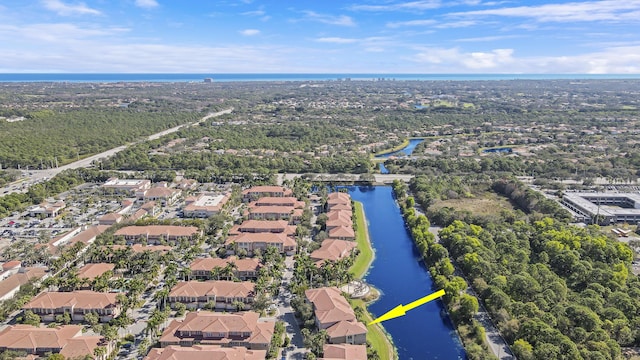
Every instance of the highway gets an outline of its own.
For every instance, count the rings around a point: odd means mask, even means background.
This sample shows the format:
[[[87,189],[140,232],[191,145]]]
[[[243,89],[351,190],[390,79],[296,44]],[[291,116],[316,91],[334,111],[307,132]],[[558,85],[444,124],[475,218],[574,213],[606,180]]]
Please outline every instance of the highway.
[[[166,135],[176,132],[185,127],[193,126],[201,123],[211,118],[231,113],[234,109],[230,108],[217,112],[208,114],[196,122],[180,125],[151,135],[134,143],[126,144],[82,159],[56,168],[41,170],[35,170],[23,171],[23,178],[11,184],[9,184],[4,188],[0,189],[0,196],[6,195],[15,192],[26,192],[30,185],[52,178],[64,170],[90,167],[94,161],[107,158],[131,146],[145,141],[154,140]]]

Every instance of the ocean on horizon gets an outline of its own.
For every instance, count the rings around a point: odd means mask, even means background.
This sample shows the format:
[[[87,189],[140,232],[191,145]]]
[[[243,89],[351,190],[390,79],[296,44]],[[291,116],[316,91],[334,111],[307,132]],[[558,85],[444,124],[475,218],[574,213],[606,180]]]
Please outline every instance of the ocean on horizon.
[[[204,78],[209,78],[216,82],[301,81],[445,81],[521,80],[582,80],[640,79],[640,74],[367,74],[363,73],[359,74],[297,74],[275,73],[258,73],[252,74],[244,73],[208,74],[170,73],[1,73],[0,82],[102,82],[106,83],[113,82],[204,82]]]

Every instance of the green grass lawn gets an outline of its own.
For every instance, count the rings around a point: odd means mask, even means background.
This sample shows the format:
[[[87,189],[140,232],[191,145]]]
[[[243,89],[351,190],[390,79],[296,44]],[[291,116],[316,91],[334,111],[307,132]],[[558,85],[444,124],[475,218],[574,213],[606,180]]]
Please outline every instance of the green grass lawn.
[[[367,341],[371,344],[372,348],[376,350],[379,355],[381,360],[391,360],[396,359],[393,348],[388,339],[380,323],[367,327],[368,331],[367,336]],[[353,299],[352,303],[354,307],[360,307],[364,309],[365,317],[367,323],[373,320],[366,308],[366,303],[360,299]]]
[[[362,203],[358,202],[355,202],[355,217],[357,230],[356,235],[357,247],[359,251],[359,254],[354,263],[349,270],[357,278],[362,278],[365,274],[370,264],[373,260],[373,251],[368,240],[368,231]]]

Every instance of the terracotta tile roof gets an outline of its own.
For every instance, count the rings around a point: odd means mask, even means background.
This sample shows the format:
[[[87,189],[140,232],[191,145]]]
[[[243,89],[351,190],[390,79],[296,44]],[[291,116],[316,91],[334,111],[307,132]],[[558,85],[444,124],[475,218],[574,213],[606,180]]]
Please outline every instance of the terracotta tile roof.
[[[223,347],[216,345],[196,345],[192,347],[182,347],[173,345],[165,348],[153,348],[144,359],[147,360],[264,360],[266,357],[266,350],[249,350],[244,347]]]
[[[343,202],[350,202],[351,198],[349,194],[348,193],[340,192],[333,192],[329,194],[328,193],[327,199],[328,203],[331,199],[331,201],[339,200]]]
[[[9,326],[0,332],[0,348],[16,350],[29,350],[32,352],[39,348],[58,349],[65,347],[70,339],[81,334],[82,326],[78,325],[67,325],[54,328],[42,327],[36,327],[29,325],[18,324],[18,325]]]
[[[99,346],[104,343],[104,338],[97,336],[81,336],[67,340],[67,344],[60,353],[62,355],[67,359],[76,359],[83,358],[87,355],[93,356],[95,348]]]
[[[146,236],[156,238],[162,236],[170,238],[185,237],[191,237],[196,235],[200,232],[197,227],[189,226],[159,225],[151,225],[147,226],[127,226],[116,231],[115,236],[141,237]]]
[[[366,346],[364,345],[338,344],[324,344],[323,349],[324,357],[319,360],[367,360]]]
[[[1,265],[4,272],[5,271],[12,269],[17,268],[21,266],[21,261],[17,260],[11,260],[13,261],[9,261]]]
[[[326,227],[329,228],[339,227],[341,226],[352,227],[353,225],[351,218],[339,218],[335,219],[328,219],[326,222]]]
[[[252,214],[285,214],[289,215],[293,212],[294,208],[293,206],[275,206],[271,205],[269,206],[257,206],[249,207],[248,212]]]
[[[115,267],[115,264],[105,263],[90,263],[92,264],[87,264],[81,268],[78,272],[78,278],[86,278],[93,281],[96,277],[100,276],[108,271],[113,271]]]
[[[348,256],[351,252],[357,246],[356,242],[343,240],[325,239],[322,243],[320,248],[314,251],[310,254],[310,258],[316,261],[324,261],[328,260],[335,261],[344,257]]]
[[[367,330],[366,326],[356,320],[352,320],[348,321],[340,321],[326,329],[330,338],[344,337],[349,335],[353,335],[366,334]]]
[[[179,342],[181,338],[194,338],[194,333],[216,333],[223,334],[222,339],[203,339],[202,343],[219,344],[227,344],[232,340],[228,337],[230,332],[239,332],[250,333],[249,338],[243,340],[250,344],[269,344],[273,335],[275,327],[275,322],[271,321],[263,322],[258,322],[259,314],[251,311],[235,313],[220,313],[205,311],[199,311],[197,312],[188,312],[184,320],[175,320],[164,330],[160,340],[161,343],[171,343]]]
[[[83,290],[70,292],[50,292],[46,291],[39,294],[28,303],[23,306],[23,309],[57,309],[68,306],[72,306],[77,309],[102,309],[116,306],[116,293],[105,293]]]
[[[0,282],[0,298],[2,298],[17,288],[27,283],[33,279],[39,279],[43,277],[46,273],[46,268],[38,267],[32,267],[28,268],[23,268],[24,270],[21,269],[18,273],[11,275],[5,279]]]
[[[239,259],[235,256],[231,256],[226,258],[203,258],[195,259],[190,265],[190,269],[193,271],[209,271],[217,267],[224,268],[228,264],[232,262],[236,265],[238,271],[257,271],[261,266],[260,261],[256,258],[247,258]]]
[[[172,289],[168,297],[201,297],[213,295],[224,297],[241,297],[245,298],[255,296],[255,284],[247,281],[243,282],[238,282],[218,280],[219,281],[204,281],[206,282],[194,281],[178,282]]]
[[[143,204],[140,209],[147,210],[153,210],[157,205],[158,204],[154,201],[150,201]]]
[[[118,221],[118,220],[123,218],[123,216],[121,214],[117,213],[108,213],[97,219],[100,221]]]
[[[348,210],[332,210],[327,213],[328,220],[345,219],[347,219],[351,220],[352,216],[352,211]]]
[[[135,213],[129,216],[127,220],[133,222],[134,222],[147,215],[148,215],[148,212],[146,210],[142,209],[138,209]]]
[[[305,291],[305,296],[314,306],[315,316],[321,324],[331,324],[336,322],[345,320],[347,321],[356,319],[353,310],[345,298],[341,294],[340,290],[335,287],[323,287],[325,288],[310,289]]]
[[[80,242],[87,244],[95,239],[99,235],[106,231],[110,226],[106,225],[98,225],[96,226],[92,226],[81,232],[69,240],[69,244],[74,244]]]
[[[333,228],[329,230],[328,234],[330,238],[350,237],[351,238],[355,237],[355,233],[352,227],[346,226],[338,226],[340,227]]]
[[[351,205],[349,204],[345,204],[339,203],[341,204],[330,205],[329,208],[331,211],[340,210],[344,210],[351,211],[352,209]]]

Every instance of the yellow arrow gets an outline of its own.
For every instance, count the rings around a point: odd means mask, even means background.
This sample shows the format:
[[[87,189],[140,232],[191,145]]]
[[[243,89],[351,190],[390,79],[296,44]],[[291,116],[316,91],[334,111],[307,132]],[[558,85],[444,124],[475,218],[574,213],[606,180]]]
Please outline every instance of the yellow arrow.
[[[398,317],[406,315],[406,312],[410,310],[420,306],[428,302],[441,297],[446,294],[444,290],[440,290],[436,292],[419,299],[410,303],[406,305],[400,305],[396,307],[374,320],[367,325],[371,325]]]

